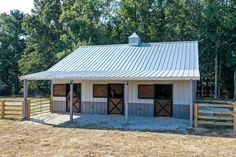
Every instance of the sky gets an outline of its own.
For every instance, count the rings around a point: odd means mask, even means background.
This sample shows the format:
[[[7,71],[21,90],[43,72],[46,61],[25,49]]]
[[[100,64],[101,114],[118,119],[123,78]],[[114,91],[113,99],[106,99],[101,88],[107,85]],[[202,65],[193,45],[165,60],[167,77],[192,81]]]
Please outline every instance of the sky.
[[[30,13],[32,8],[33,8],[33,0],[0,0],[0,13],[7,12],[5,13],[10,13],[10,10],[12,10],[16,9],[24,12],[25,13]]]

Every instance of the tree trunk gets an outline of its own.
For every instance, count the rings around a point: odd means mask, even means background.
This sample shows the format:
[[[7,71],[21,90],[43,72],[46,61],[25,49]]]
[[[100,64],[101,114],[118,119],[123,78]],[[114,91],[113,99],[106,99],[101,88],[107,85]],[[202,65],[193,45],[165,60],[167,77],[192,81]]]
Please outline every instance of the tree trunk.
[[[221,96],[221,75],[222,65],[220,61],[219,66],[219,73],[218,77],[219,81],[218,79],[219,84],[218,82],[219,85],[218,86],[218,98],[222,97]]]
[[[217,47],[216,45],[215,52],[216,53],[215,56],[216,54],[215,59],[215,79],[214,94],[214,98],[217,99],[217,95],[218,89],[217,91],[218,87],[218,58]]]
[[[234,72],[234,100],[236,100],[236,69]]]
[[[209,79],[207,77],[206,84],[206,96],[209,97],[209,80],[208,82]]]
[[[200,90],[200,96],[202,99],[203,95],[203,80],[201,80],[201,85],[200,83],[201,86],[201,90],[200,88],[201,92]]]

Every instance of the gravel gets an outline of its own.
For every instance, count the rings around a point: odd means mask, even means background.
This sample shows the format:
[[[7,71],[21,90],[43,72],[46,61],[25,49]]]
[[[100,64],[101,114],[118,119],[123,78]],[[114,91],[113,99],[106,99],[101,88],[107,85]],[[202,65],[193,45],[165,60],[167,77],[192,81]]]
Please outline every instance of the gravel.
[[[125,123],[125,116],[117,115],[100,115],[82,114],[78,114],[74,115],[74,121],[72,124],[69,120],[69,114],[68,114],[46,113],[48,114],[43,114],[31,117],[32,118],[28,121],[23,121],[27,123],[40,124],[44,124],[56,126],[61,127],[80,127],[89,128],[112,129],[129,130],[146,131],[171,131],[178,132],[187,133],[187,132],[189,128],[189,120],[169,117],[160,117],[156,118],[152,117],[137,117],[131,116],[130,115],[128,124]]]

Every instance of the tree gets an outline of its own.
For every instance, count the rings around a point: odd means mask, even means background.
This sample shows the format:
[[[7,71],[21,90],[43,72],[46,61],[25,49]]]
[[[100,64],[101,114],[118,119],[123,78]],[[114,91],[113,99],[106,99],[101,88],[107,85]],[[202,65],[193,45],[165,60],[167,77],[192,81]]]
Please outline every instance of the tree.
[[[48,1],[42,0],[34,0],[35,7],[31,15],[25,16],[24,21],[22,25],[27,34],[26,49],[24,49],[24,53],[19,61],[21,74],[23,75],[31,73],[38,72],[46,70],[52,66],[57,62],[57,53],[63,49],[63,46],[60,41],[60,38],[62,27],[61,23],[59,22],[59,18],[61,14],[61,4],[60,0],[52,0]],[[48,87],[48,82],[42,81],[45,83],[39,82],[40,83],[33,82],[30,87],[36,90],[42,88],[42,90]]]
[[[10,11],[10,15],[6,14],[7,13],[0,14],[0,84],[4,84],[10,87],[11,91],[11,94],[19,94],[20,88],[20,83],[18,78],[20,74],[19,73],[19,68],[18,61],[20,58],[25,48],[25,33],[21,26],[22,22],[23,22],[24,14],[18,10]]]
[[[227,63],[226,65],[230,68],[232,73],[233,73],[234,81],[234,92],[233,97],[235,101],[236,99],[236,41],[236,34],[234,33],[232,34],[231,32],[236,32],[236,18],[235,20],[236,14],[236,2],[234,1],[230,1],[228,4],[227,10],[225,10],[231,14],[228,14],[226,18],[225,17],[226,28],[225,32],[227,32],[226,35],[228,40],[227,41]]]
[[[117,2],[114,0],[87,0],[83,1],[73,0],[64,0],[62,6],[62,13],[60,18],[60,22],[63,23],[63,35],[61,35],[61,40],[67,48],[62,52],[60,56],[64,56],[68,54],[75,49],[82,45],[97,44],[109,44],[112,40],[111,35],[112,25],[111,20],[114,14],[113,9],[117,7]]]
[[[154,12],[152,4],[154,3],[154,0],[122,0],[119,5],[119,7],[117,10],[117,20],[118,25],[116,26],[119,33],[116,37],[120,42],[121,43],[127,43],[128,38],[127,37],[131,35],[134,32],[138,33],[142,38],[142,41],[147,42],[151,41],[150,40],[149,35],[150,34],[149,30],[149,24],[151,24],[151,20],[154,15]]]
[[[201,79],[198,85],[201,96],[214,97],[236,98],[236,18],[236,1],[216,0],[82,0],[34,0],[34,7],[32,14],[28,15],[15,11],[9,15],[5,14],[0,14],[0,84],[4,84],[11,86],[13,93],[18,93],[20,88],[18,79],[20,66],[20,75],[23,75],[46,70],[65,56],[80,46],[85,45],[127,43],[128,36],[135,32],[140,35],[143,42],[182,41],[191,40],[195,40],[199,41],[199,55]],[[31,83],[30,88],[44,90],[48,90],[48,82],[42,81],[43,82]]]

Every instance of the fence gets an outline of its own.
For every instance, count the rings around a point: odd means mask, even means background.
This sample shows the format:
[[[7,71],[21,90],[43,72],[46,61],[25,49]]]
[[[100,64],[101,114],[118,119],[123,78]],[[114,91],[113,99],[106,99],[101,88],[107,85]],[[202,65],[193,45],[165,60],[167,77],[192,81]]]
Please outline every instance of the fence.
[[[1,109],[0,107],[1,113],[1,118],[22,118],[23,116],[23,100],[17,99],[2,99],[0,100],[1,104]]]
[[[226,126],[232,126],[235,131],[236,131],[236,105],[224,104],[195,104],[194,109],[194,127],[198,127],[199,124],[215,125]]]
[[[23,98],[18,98],[14,99],[4,98],[5,99],[0,99],[0,114],[1,118],[23,118],[23,109],[24,103]],[[48,112],[53,111],[53,106],[52,104],[53,102],[51,98],[30,98],[26,101],[28,101],[28,117],[45,113],[50,113]]]
[[[32,116],[45,113],[49,113],[50,111],[50,105],[51,103],[50,98],[33,98],[35,99],[31,99],[30,102],[31,105],[30,106],[31,109],[29,110],[31,111],[30,114]]]

